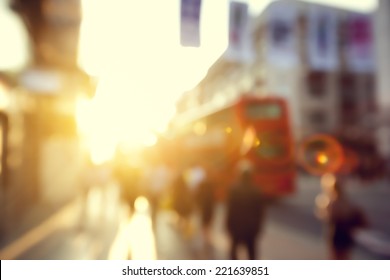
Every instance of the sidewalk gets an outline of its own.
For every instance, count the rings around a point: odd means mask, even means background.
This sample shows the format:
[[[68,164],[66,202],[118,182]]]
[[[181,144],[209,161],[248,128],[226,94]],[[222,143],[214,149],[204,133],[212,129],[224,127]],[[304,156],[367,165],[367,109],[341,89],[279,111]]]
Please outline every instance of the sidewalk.
[[[118,200],[118,191],[113,187],[109,187],[105,189],[100,189],[96,188],[92,189],[86,198],[80,196],[69,202],[61,207],[51,208],[46,204],[42,203],[34,205],[28,214],[23,218],[18,230],[4,239],[0,251],[0,259],[106,259],[109,249],[118,229],[119,222],[119,218],[117,214]]]
[[[39,201],[34,204],[20,219],[16,226],[13,226],[10,230],[6,224],[7,229],[1,237],[0,242],[0,250],[4,248],[7,244],[11,243],[20,238],[26,233],[33,229],[38,225],[41,224],[55,214],[68,205],[72,203],[73,200],[71,200],[61,204],[53,206],[43,201]]]
[[[202,260],[211,259],[224,260],[228,259],[229,253],[229,240],[223,228],[224,210],[221,205],[217,209],[216,217],[212,231],[211,245],[207,246],[202,239],[201,233],[199,229],[199,222],[195,216],[192,221],[192,227],[190,231],[183,231],[175,222],[175,214],[168,210],[163,210],[158,213],[157,222],[154,229],[147,211],[135,214],[132,219],[127,220],[122,228],[118,233],[116,240],[116,244],[117,249],[116,253],[111,255],[108,259],[118,259],[151,260],[155,259],[166,260]],[[272,260],[324,260],[328,258],[328,253],[323,235],[315,235],[292,228],[289,226],[271,220],[266,223],[264,232],[258,246],[258,251],[261,255],[261,259]],[[352,258],[358,260],[382,259],[371,253],[360,248],[355,248]],[[241,254],[241,258],[245,258],[245,255]]]
[[[212,232],[211,244],[207,246],[202,239],[199,228],[199,222],[195,216],[192,222],[193,227],[191,232],[183,232],[175,223],[175,214],[167,210],[163,210],[158,214],[157,223],[154,231],[151,225],[150,217],[147,212],[134,214],[127,227],[123,226],[116,239],[117,249],[121,248],[109,257],[109,259],[125,259],[130,256],[134,260],[156,259],[165,260],[186,260],[215,259],[224,260],[228,259],[229,245],[229,239],[223,229],[223,221],[224,209],[220,205],[217,210],[216,218]],[[312,259],[321,260],[327,257],[325,245],[320,239],[313,238],[271,222],[267,224],[258,251],[261,255],[261,259],[276,260],[301,260]],[[132,241],[137,233],[142,233],[142,238],[139,234],[136,242]],[[245,258],[242,253],[240,257]],[[135,222],[138,226],[133,226]]]
[[[93,192],[89,195],[86,219],[80,224],[81,198],[76,199],[59,210],[43,222],[7,244],[0,249],[0,259],[18,259],[22,256],[29,256],[24,259],[35,259],[41,256],[50,256],[43,259],[93,259],[124,260],[128,259],[141,260],[199,260],[214,259],[223,260],[228,259],[229,245],[229,240],[224,229],[224,209],[222,205],[217,206],[216,215],[212,230],[211,245],[205,244],[201,234],[198,217],[194,216],[191,230],[184,232],[178,226],[175,221],[175,213],[169,210],[161,210],[158,214],[156,223],[153,227],[149,213],[148,204],[145,198],[138,200],[137,211],[133,216],[129,217],[127,207],[119,204],[114,188],[107,192]],[[320,260],[328,258],[323,236],[305,232],[300,228],[293,228],[287,224],[269,219],[266,224],[258,250],[261,255],[261,259],[272,260]],[[360,250],[355,250],[353,259],[376,259],[376,256]],[[45,242],[44,248],[59,251],[52,254],[45,255],[38,246],[36,256],[30,249]],[[29,215],[38,217],[43,208],[37,206]],[[52,247],[47,244],[47,239],[57,239],[56,244],[62,244],[58,247]],[[99,201],[104,200],[107,208],[102,213]],[[57,231],[63,232],[56,236]],[[32,219],[27,221],[32,224]],[[24,254],[27,250],[31,253]],[[240,254],[242,259],[245,255]]]

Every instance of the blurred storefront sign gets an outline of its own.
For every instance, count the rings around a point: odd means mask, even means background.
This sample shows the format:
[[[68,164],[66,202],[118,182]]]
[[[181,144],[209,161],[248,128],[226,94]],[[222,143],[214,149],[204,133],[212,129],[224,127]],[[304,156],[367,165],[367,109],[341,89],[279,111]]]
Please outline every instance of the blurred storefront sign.
[[[200,18],[201,0],[181,0],[181,13],[180,36],[180,42],[182,46],[189,47],[200,47]]]
[[[40,68],[29,68],[20,74],[18,80],[18,85],[28,92],[33,94],[52,95],[58,95],[75,96],[80,94],[89,95],[93,94],[95,91],[96,82],[91,79],[83,71],[61,71],[56,69]]]
[[[61,75],[57,72],[53,71],[34,69],[32,69],[25,72],[21,75],[20,82],[23,87],[29,91],[33,93],[54,94],[58,94],[64,85]]]

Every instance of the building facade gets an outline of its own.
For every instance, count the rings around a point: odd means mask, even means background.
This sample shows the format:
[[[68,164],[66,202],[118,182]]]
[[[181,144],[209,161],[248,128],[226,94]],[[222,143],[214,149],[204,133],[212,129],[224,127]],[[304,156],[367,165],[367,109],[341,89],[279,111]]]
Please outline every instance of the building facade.
[[[377,133],[378,146],[382,155],[390,161],[390,86],[390,36],[388,32],[390,25],[390,2],[385,0],[381,0],[377,2],[379,3],[375,16],[376,35],[377,41],[376,50],[379,58],[377,62],[378,68],[377,77],[378,109],[379,117],[378,124],[379,122]]]
[[[340,131],[355,131],[359,128],[371,129],[377,112],[375,59],[372,14],[365,14],[299,1],[274,1],[257,18],[251,20],[254,57],[250,63],[230,60],[224,54],[213,64],[205,78],[191,91],[186,93],[178,102],[178,113],[207,104],[222,105],[243,93],[250,92],[258,96],[275,95],[286,97],[290,105],[291,121],[297,141],[303,137],[315,133],[336,133]],[[320,54],[320,47],[328,49]]]

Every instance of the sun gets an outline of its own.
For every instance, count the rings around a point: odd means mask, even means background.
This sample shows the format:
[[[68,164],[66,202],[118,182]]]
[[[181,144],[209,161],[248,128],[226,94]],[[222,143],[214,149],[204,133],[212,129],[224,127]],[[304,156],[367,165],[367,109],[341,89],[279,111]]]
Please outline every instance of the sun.
[[[95,96],[92,100],[79,100],[77,117],[79,129],[84,138],[87,146],[102,158],[109,158],[118,143],[124,143],[128,146],[139,147],[156,143],[155,132],[162,133],[175,113],[175,102],[184,91],[192,89],[206,74],[211,63],[217,59],[226,46],[226,39],[223,32],[219,32],[214,28],[203,28],[202,35],[203,41],[216,40],[199,48],[184,48],[179,45],[179,1],[137,1],[117,0],[107,1],[83,0],[83,19],[80,35],[79,63],[89,74],[98,78],[99,82]],[[215,2],[213,6],[206,7],[210,16],[213,9],[218,10]],[[214,22],[217,19],[214,14],[211,18]]]
[[[155,108],[148,107],[147,100],[137,97],[145,91],[140,87],[136,88],[136,83],[129,83],[127,79],[118,74],[113,77],[102,77],[98,84],[95,96],[91,99],[79,99],[77,109],[77,121],[80,133],[82,134],[86,144],[90,150],[92,160],[96,163],[101,163],[112,158],[118,145],[124,143],[128,146],[135,148],[149,145],[155,138],[153,129],[156,125],[154,116],[160,112]]]

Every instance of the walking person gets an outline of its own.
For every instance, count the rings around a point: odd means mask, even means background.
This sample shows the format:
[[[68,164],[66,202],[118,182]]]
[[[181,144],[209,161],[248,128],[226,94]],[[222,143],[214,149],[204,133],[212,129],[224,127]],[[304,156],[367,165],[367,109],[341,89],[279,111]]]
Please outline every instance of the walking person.
[[[115,158],[113,165],[114,175],[116,181],[119,186],[120,190],[120,194],[122,202],[129,207],[129,215],[132,216],[135,212],[135,201],[139,194],[139,189],[138,185],[139,181],[139,171],[137,167],[130,163],[128,156],[122,151],[118,149]]]
[[[241,162],[239,165],[239,176],[238,181],[229,191],[227,203],[227,230],[230,236],[231,241],[230,256],[231,259],[236,260],[238,247],[242,245],[246,248],[249,259],[253,260],[259,257],[256,243],[258,236],[262,229],[266,207],[265,202],[258,188],[253,183],[253,168],[248,162]]]
[[[138,182],[139,180],[138,169],[135,167],[129,165],[124,167],[123,167],[117,175],[120,186],[121,187],[122,195],[124,202],[129,206],[130,210],[130,215],[133,215],[135,212],[135,202],[137,198],[139,195],[139,189]]]
[[[351,259],[351,254],[355,243],[354,240],[354,235],[357,230],[367,226],[367,220],[362,210],[351,202],[345,193],[344,186],[339,179],[332,175],[324,175],[322,182],[323,192],[316,200],[317,205],[316,212],[317,216],[324,222],[327,227],[327,242],[329,250],[329,259],[342,260]]]
[[[210,230],[212,223],[214,214],[214,210],[216,201],[215,196],[215,191],[216,187],[214,182],[211,177],[210,171],[206,169],[205,171],[206,175],[200,183],[197,189],[197,198],[198,208],[200,212],[203,239],[208,245],[210,242]]]
[[[177,214],[179,219],[178,222],[185,236],[189,237],[192,233],[191,221],[190,220],[194,205],[194,201],[192,195],[192,193],[189,188],[184,178],[183,172],[179,172],[176,177],[173,181],[172,188],[173,207]]]
[[[156,220],[158,211],[162,200],[166,194],[171,183],[172,172],[169,167],[165,163],[160,163],[153,166],[146,172],[147,180],[147,184],[146,188],[147,192],[147,197],[149,201],[151,210],[151,217],[153,225],[156,225]]]

